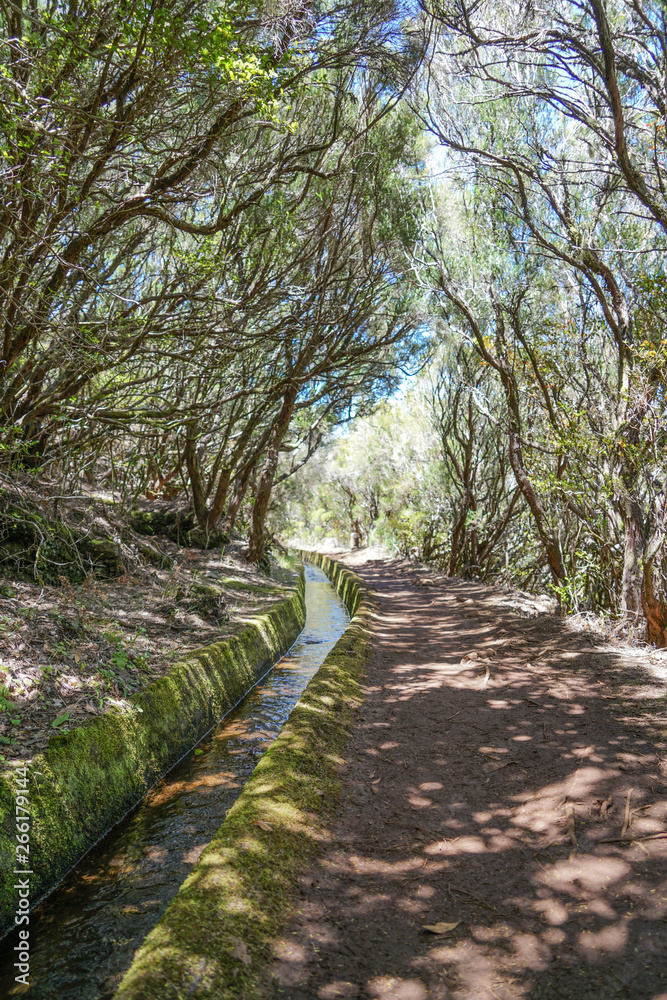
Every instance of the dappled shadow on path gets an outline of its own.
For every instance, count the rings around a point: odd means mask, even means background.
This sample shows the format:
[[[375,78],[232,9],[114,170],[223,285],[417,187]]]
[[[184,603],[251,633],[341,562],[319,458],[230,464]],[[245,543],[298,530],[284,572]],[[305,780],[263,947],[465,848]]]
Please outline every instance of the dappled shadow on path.
[[[368,677],[368,696],[350,745],[344,799],[333,828],[331,846],[302,881],[299,913],[277,946],[271,984],[274,997],[383,1000],[547,1000],[553,998],[667,1000],[667,870],[667,786],[666,751],[646,715],[630,717],[605,679],[624,669],[616,653],[590,647],[583,636],[569,633],[556,618],[520,616],[491,588],[454,582],[420,591],[384,565],[362,567],[361,574],[378,592],[377,652]],[[456,925],[442,934],[428,933],[423,927],[443,923]]]

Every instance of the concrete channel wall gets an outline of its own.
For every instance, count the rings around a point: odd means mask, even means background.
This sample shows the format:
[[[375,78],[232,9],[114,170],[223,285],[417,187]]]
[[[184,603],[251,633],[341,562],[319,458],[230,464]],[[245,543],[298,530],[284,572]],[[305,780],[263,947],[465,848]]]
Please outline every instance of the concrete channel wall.
[[[232,638],[191,652],[143,692],[132,697],[125,712],[111,710],[78,728],[52,737],[46,750],[27,765],[30,779],[27,795],[30,815],[30,900],[32,907],[58,883],[70,868],[141,799],[148,789],[210,730],[294,643],[305,623],[304,583],[302,570],[291,594],[264,613],[254,617]],[[14,772],[8,768],[0,776],[0,936],[12,928],[18,899],[14,884],[16,880],[16,793],[24,794],[16,785]]]
[[[288,920],[294,904],[296,877],[327,843],[327,821],[341,794],[343,754],[354,714],[363,701],[360,683],[371,647],[372,599],[362,580],[339,563],[315,552],[298,552],[303,559],[320,567],[334,584],[351,614],[351,623],[309,683],[274,743],[266,751],[217,833],[151,933],[146,938],[115,995],[115,1000],[253,1000],[262,995],[263,970],[272,957],[272,942]]]

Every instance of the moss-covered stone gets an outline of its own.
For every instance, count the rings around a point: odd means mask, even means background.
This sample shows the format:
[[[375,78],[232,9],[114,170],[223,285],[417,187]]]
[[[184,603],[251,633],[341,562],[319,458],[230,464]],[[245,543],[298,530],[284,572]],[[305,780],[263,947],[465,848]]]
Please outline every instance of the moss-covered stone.
[[[220,588],[213,584],[196,582],[184,587],[177,587],[173,593],[173,599],[181,605],[196,613],[206,621],[217,622],[224,614],[227,603]],[[263,596],[267,598],[271,596],[273,592],[272,588],[266,588]]]
[[[130,513],[129,521],[131,526],[137,533],[150,536],[157,535],[165,535],[178,544],[184,544],[188,533],[195,528],[195,519],[193,511],[162,504],[148,509],[134,508]]]
[[[194,513],[191,509],[160,503],[148,508],[134,508],[130,513],[130,525],[138,534],[152,536],[162,534],[178,544],[206,550],[223,547],[231,540],[229,534],[218,527],[203,529],[197,525]]]
[[[228,533],[218,528],[204,529],[197,527],[187,533],[187,544],[191,547],[205,550],[224,547],[229,542],[230,538]]]
[[[261,760],[201,859],[138,952],[116,995],[115,1000],[253,1000],[261,995],[262,969],[271,956],[271,942],[288,919],[294,900],[295,877],[320,848],[327,836],[325,811],[335,803],[340,793],[341,754],[347,739],[352,713],[361,702],[360,680],[370,648],[371,601],[363,582],[343,566],[315,553],[303,553],[304,557],[324,568],[353,615],[350,625],[305,690],[278,737]]]
[[[81,552],[90,559],[94,569],[104,568],[109,575],[115,576],[122,575],[123,567],[120,544],[108,538],[83,538],[78,543],[78,547]]]
[[[69,525],[55,517],[47,518],[38,509],[22,508],[11,503],[4,493],[0,490],[0,559],[5,574],[57,586],[63,577],[74,583],[81,583],[91,570],[108,577],[116,577],[124,572],[120,545],[110,538],[92,537],[85,528]]]
[[[194,651],[144,691],[130,699],[126,712],[110,711],[79,728],[52,737],[46,751],[29,764],[31,827],[31,901],[34,905],[96,841],[132,807],[158,779],[220,719],[228,712],[292,644],[305,624],[302,576],[292,595],[245,623],[245,627],[228,640]],[[3,873],[10,873],[15,866],[15,785],[12,771],[7,768],[0,777],[0,860]],[[15,905],[14,875],[6,874],[0,889],[0,931],[6,931],[12,924]]]

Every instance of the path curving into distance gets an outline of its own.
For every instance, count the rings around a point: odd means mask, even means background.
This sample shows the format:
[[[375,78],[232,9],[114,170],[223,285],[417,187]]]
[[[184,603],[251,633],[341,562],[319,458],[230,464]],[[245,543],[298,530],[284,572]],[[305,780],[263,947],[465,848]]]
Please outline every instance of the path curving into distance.
[[[379,562],[353,565],[378,598],[376,647],[365,686],[367,697],[348,745],[344,795],[331,829],[330,846],[301,878],[297,914],[276,945],[276,959],[266,973],[268,998],[304,1000],[667,1000],[667,742],[656,726],[656,711],[664,713],[664,696],[611,649],[568,629],[554,616],[536,614],[492,588],[456,581],[429,582],[428,575]]]

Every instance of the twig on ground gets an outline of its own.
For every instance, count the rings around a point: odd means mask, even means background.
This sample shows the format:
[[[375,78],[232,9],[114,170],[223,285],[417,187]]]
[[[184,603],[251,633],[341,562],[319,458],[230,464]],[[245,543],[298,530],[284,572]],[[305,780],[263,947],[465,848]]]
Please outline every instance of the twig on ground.
[[[497,908],[481,899],[470,892],[448,883],[447,886],[448,894],[451,894],[452,890],[461,894],[464,894],[476,902],[483,907],[499,915],[506,917],[507,920],[512,918],[506,913],[497,909]]]
[[[630,803],[633,789],[630,789],[627,794],[625,806],[623,827],[621,833],[621,838],[622,840],[631,824],[631,818]]]
[[[573,847],[578,847],[575,830],[574,805],[572,802],[567,802],[565,806],[567,829],[568,836]]]
[[[639,843],[663,838],[667,837],[667,831],[646,835],[636,835],[622,836],[614,838],[606,838],[595,841],[598,844],[625,843],[637,842]]]

